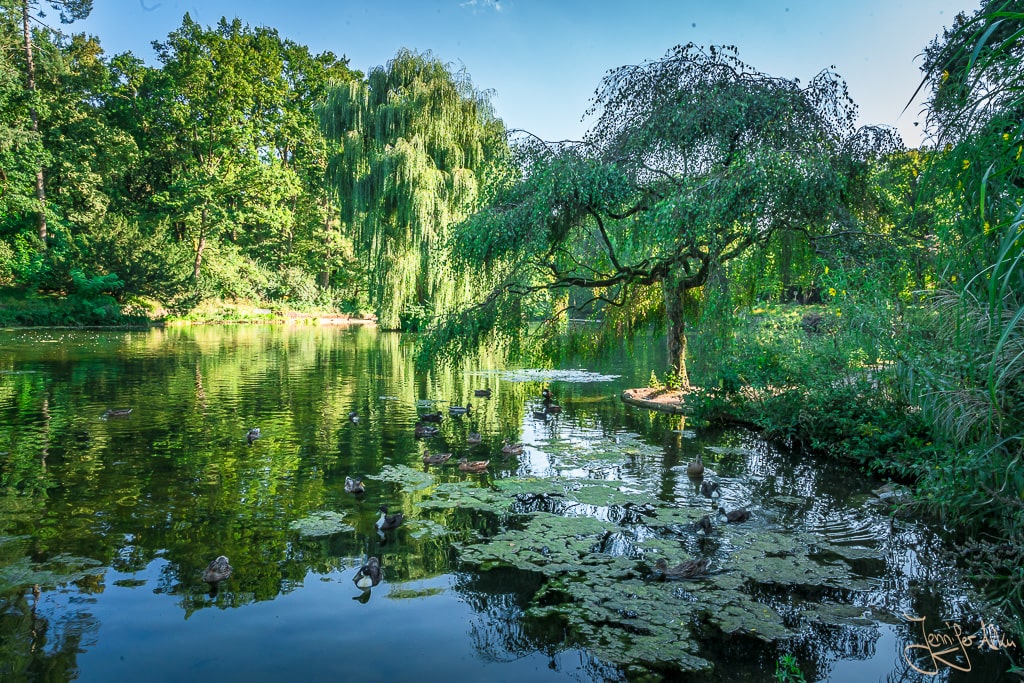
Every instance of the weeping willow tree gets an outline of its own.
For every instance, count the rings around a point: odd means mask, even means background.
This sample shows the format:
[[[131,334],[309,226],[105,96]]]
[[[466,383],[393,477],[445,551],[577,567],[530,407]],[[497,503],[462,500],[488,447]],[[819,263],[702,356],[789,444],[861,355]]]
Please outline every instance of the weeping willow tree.
[[[471,273],[452,269],[448,246],[450,227],[474,212],[490,184],[503,175],[507,154],[503,123],[494,117],[487,94],[475,89],[465,71],[454,72],[428,52],[420,54],[402,49],[386,66],[373,69],[366,80],[344,83],[333,89],[320,113],[324,134],[340,143],[341,150],[332,160],[327,174],[340,196],[343,218],[351,230],[356,253],[367,269],[367,294],[383,329],[415,326],[424,317],[442,314],[469,299],[475,279]]]

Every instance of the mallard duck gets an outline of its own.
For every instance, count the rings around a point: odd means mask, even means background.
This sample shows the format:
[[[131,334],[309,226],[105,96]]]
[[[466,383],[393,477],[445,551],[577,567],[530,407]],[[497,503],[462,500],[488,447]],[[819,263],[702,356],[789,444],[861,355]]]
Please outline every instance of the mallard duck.
[[[686,471],[689,476],[695,477],[699,477],[703,476],[705,470],[701,454],[698,453],[695,461],[688,463]]]
[[[253,428],[248,431],[246,437],[248,444],[252,444],[256,440],[260,438],[260,428]]]
[[[521,443],[512,444],[506,439],[502,448],[502,453],[506,455],[518,455],[523,453],[524,449],[524,445]]]
[[[215,584],[226,579],[232,574],[233,570],[227,557],[222,555],[211,561],[207,567],[203,570],[202,577],[203,581],[208,583]]]
[[[356,586],[363,590],[367,590],[372,587],[376,586],[380,583],[382,576],[380,564],[377,557],[370,557],[365,565],[361,566],[354,576],[353,580]]]
[[[665,579],[674,579],[693,578],[701,576],[707,573],[710,564],[707,558],[692,559],[671,567],[669,567],[665,558],[659,558],[655,564],[655,568],[660,572]]]
[[[387,515],[388,509],[386,505],[381,505],[379,509],[380,513],[380,518],[376,521],[376,526],[380,531],[394,529],[401,525],[404,520],[404,514],[400,512],[391,515]]]
[[[469,461],[465,458],[461,458],[459,462],[459,467],[460,471],[477,473],[485,471],[489,464],[489,460],[485,461]]]
[[[346,476],[344,488],[346,492],[356,494],[362,494],[366,491],[362,479],[353,479],[350,477]]]
[[[719,489],[719,482],[713,482],[706,480],[701,482],[700,492],[702,496],[710,498],[721,495]]]
[[[553,402],[555,400],[553,394],[547,387],[542,390],[542,396],[545,403]]]
[[[451,458],[453,454],[451,453],[430,454],[429,452],[425,452],[422,458],[423,462],[429,464],[442,464]]]
[[[551,417],[546,410],[541,410],[539,411],[532,411],[532,418],[539,420],[543,420],[545,421],[550,419]]]
[[[421,422],[417,422],[415,426],[415,438],[426,438],[436,436],[439,432],[439,428],[427,425]]]
[[[482,443],[482,434],[475,432],[469,432],[467,439],[467,443],[470,445],[474,445]]]
[[[713,526],[709,515],[705,515],[693,526],[698,533],[702,533],[706,535],[711,533]]]
[[[358,412],[353,410],[348,415],[348,419],[353,423],[358,423],[360,419]]]
[[[472,408],[471,404],[467,402],[466,406],[449,406],[449,414],[453,416],[462,415],[468,414]]]
[[[443,414],[439,411],[435,413],[430,413],[424,414],[419,416],[419,419],[424,422],[439,423],[443,420]]]
[[[719,507],[719,515],[724,516],[726,519],[727,523],[741,523],[749,520],[751,515],[749,511],[744,508],[737,510],[727,512],[723,507]]]
[[[489,389],[478,389],[474,390],[474,396],[487,398],[491,398],[492,390],[488,388]]]
[[[103,413],[102,417],[107,418],[114,418],[125,417],[129,416],[132,412],[133,408],[124,408],[120,409],[108,409]]]

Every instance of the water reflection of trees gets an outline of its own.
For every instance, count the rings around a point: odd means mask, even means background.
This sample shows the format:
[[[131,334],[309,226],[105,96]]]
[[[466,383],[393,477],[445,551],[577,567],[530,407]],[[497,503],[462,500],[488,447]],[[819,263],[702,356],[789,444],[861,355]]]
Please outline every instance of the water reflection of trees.
[[[562,656],[570,656],[573,666],[579,665],[575,677],[579,680],[617,681],[626,679],[616,668],[605,665],[586,654],[579,643],[574,643],[568,634],[567,626],[560,619],[532,617],[527,612],[532,596],[543,583],[542,577],[510,569],[497,569],[488,572],[476,573],[458,573],[455,578],[454,587],[466,603],[473,609],[474,615],[468,626],[468,636],[480,657],[489,662],[508,662],[518,660],[530,655],[539,654],[547,658],[551,669],[563,671]]]
[[[0,596],[0,680],[33,680],[60,681],[74,679],[77,671],[76,654],[96,640],[100,624],[86,609],[64,610],[45,609],[40,605],[41,593],[37,586],[29,590]]]
[[[533,420],[527,412],[539,400],[541,383],[497,381],[506,364],[500,354],[484,352],[457,368],[416,369],[409,338],[367,330],[239,328],[178,328],[141,333],[65,334],[58,344],[24,344],[4,359],[6,374],[0,387],[0,519],[3,535],[27,537],[27,554],[40,561],[63,552],[93,558],[125,576],[151,571],[157,592],[176,595],[185,614],[211,607],[227,608],[272,598],[298,588],[309,574],[329,575],[372,555],[380,556],[390,582],[448,574],[454,565],[451,540],[492,535],[502,520],[461,509],[425,512],[415,505],[429,493],[404,491],[398,484],[370,479],[367,495],[360,500],[342,491],[345,475],[374,475],[386,464],[420,468],[423,445],[412,436],[420,401],[430,399],[434,410],[473,402],[471,415],[445,419],[429,449],[492,459],[493,473],[514,474],[523,462],[500,456],[501,439],[520,440],[525,429],[550,442],[577,438],[612,442],[622,431],[637,435],[649,448],[581,469],[590,477],[622,480],[651,491],[668,504],[689,504],[695,485],[680,468],[698,452],[726,486],[728,502],[750,504],[782,529],[810,529],[867,543],[886,558],[871,589],[850,599],[865,608],[949,618],[969,615],[971,605],[954,598],[964,592],[938,538],[911,524],[890,527],[879,513],[836,516],[836,509],[848,510],[847,492],[865,489],[845,468],[823,466],[806,456],[778,451],[746,432],[684,434],[685,420],[625,407],[608,387],[553,383],[563,413],[551,420]],[[533,577],[510,584],[507,575],[459,575],[458,588],[477,613],[470,634],[479,650],[495,662],[537,652],[552,656],[574,649],[558,622],[531,620],[526,613]],[[80,634],[96,627],[84,614],[54,608],[51,616],[74,626],[46,626],[48,647],[26,645],[25,605],[12,599],[0,621],[0,633],[13,661],[39,656],[29,667],[48,667],[81,645]],[[823,673],[839,658],[872,656],[871,634],[850,628],[807,628],[790,602],[766,594],[762,599],[792,616],[802,631],[797,651]],[[455,531],[454,537],[414,539],[405,528],[379,541],[372,524],[381,501],[413,518],[428,517]],[[344,511],[355,531],[307,539],[287,527],[291,521],[321,509]],[[624,507],[587,511],[577,506],[572,514],[602,515],[624,527],[597,550],[629,555],[642,515]],[[237,572],[212,601],[199,577],[206,564],[220,553],[229,556]],[[566,503],[556,497],[519,500],[513,512],[566,512]],[[553,470],[577,466],[549,448],[541,455]],[[108,407],[134,407],[127,420],[99,419]],[[466,479],[450,467],[429,470],[441,483]],[[250,447],[243,436],[250,427],[260,426],[264,436]],[[465,439],[469,431],[481,431],[485,443],[471,448]],[[482,386],[494,389],[490,400],[472,396]],[[347,419],[352,409],[363,418],[357,426]],[[775,650],[766,647],[765,661],[770,670]],[[609,675],[591,661],[595,678]],[[784,496],[787,504],[766,505]],[[0,545],[0,559],[12,560]]]

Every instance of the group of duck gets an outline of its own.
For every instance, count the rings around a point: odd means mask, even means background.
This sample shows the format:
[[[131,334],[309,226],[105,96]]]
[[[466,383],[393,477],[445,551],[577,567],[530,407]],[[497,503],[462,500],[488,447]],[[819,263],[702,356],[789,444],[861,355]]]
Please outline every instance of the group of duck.
[[[695,460],[687,464],[687,475],[695,479],[701,479],[700,492],[702,496],[714,499],[721,495],[719,482],[703,480],[705,469],[701,456],[698,452]],[[721,505],[718,509],[719,516],[724,517],[727,523],[740,523],[748,521],[752,514],[744,508],[727,512]]]
[[[435,436],[439,433],[440,428],[432,425],[442,422],[444,416],[440,410],[434,413],[420,414],[414,428],[415,438],[427,438]],[[460,471],[471,473],[477,473],[484,472],[490,464],[490,460],[469,461],[465,456],[457,460]],[[428,449],[421,458],[425,465],[439,465],[443,464],[453,457],[453,453],[439,453],[431,454]],[[506,439],[501,450],[502,454],[506,456],[521,455],[524,451],[524,445],[520,443],[512,443]],[[468,402],[465,406],[454,405],[449,407],[448,412],[450,416],[456,417],[470,414],[472,410],[472,404]],[[483,443],[483,436],[478,432],[469,432],[466,443],[471,446]],[[492,389],[474,389],[474,397],[490,398],[492,394]],[[549,389],[544,389],[542,393],[546,403],[552,403],[551,395]],[[560,412],[561,408],[552,404],[552,408],[557,408],[556,412]]]
[[[659,558],[653,567],[662,579],[688,579],[701,577],[708,573],[711,561],[707,558],[699,558],[688,560],[670,567],[665,558]],[[705,468],[701,455],[697,454],[696,459],[688,463],[686,469],[688,476],[694,479],[701,479],[700,490],[701,495],[714,501],[721,497],[720,482],[704,479]],[[742,523],[751,519],[751,513],[745,508],[729,511],[719,505],[717,515],[727,523]],[[705,536],[713,531],[713,525],[709,515],[705,515],[692,525],[692,529]]]
[[[486,471],[491,460],[483,460],[469,461],[465,456],[457,460],[460,471],[471,473],[480,473]],[[441,453],[431,454],[428,449],[422,456],[423,463],[427,465],[442,465],[453,457],[453,453]],[[501,450],[503,455],[509,456],[522,454],[525,446],[521,443],[511,443],[506,439]],[[478,433],[470,433],[468,441],[470,445],[478,444],[483,441]]]

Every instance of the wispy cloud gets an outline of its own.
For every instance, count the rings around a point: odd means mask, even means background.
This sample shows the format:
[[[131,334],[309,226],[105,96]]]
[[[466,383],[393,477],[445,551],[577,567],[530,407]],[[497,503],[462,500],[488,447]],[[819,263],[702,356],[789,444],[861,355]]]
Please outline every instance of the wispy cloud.
[[[500,0],[468,0],[460,3],[460,7],[471,8],[474,13],[478,11],[494,10],[496,12],[502,12],[502,5]]]

